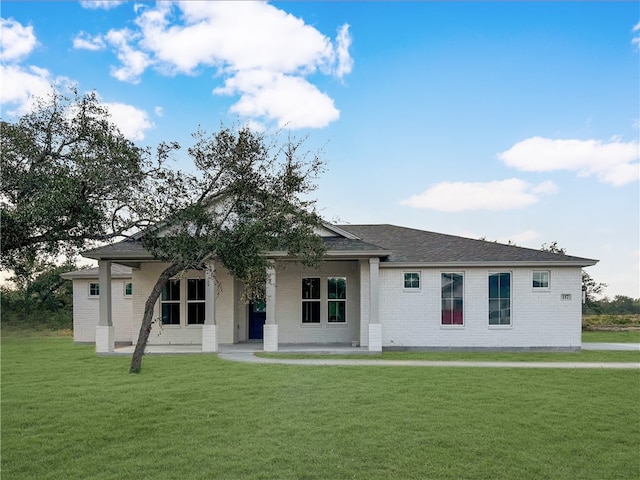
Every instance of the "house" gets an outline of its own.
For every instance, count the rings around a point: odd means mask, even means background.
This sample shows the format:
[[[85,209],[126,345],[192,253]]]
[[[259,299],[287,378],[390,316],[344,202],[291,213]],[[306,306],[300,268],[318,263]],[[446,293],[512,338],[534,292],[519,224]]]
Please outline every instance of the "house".
[[[95,343],[96,324],[98,324],[100,291],[99,278],[99,267],[87,269],[83,269],[61,274],[61,278],[73,281],[73,322],[74,342],[79,343]],[[137,335],[138,331],[133,331],[134,325],[132,314],[132,268],[113,263],[111,267],[112,321],[115,333],[115,342],[124,343],[131,343],[132,338]]]
[[[317,270],[303,266],[284,252],[271,252],[265,301],[245,303],[242,284],[213,259],[204,271],[187,271],[167,283],[156,307],[156,318],[149,339],[149,344],[199,344],[203,351],[216,352],[218,345],[261,340],[265,351],[276,351],[281,344],[333,343],[355,343],[372,351],[397,348],[462,349],[519,349],[578,350],[581,345],[581,268],[596,264],[596,260],[390,225],[326,225],[318,232],[327,246],[326,258]],[[165,264],[154,260],[140,240],[127,240],[85,252],[84,256],[98,261],[99,306],[74,308],[74,326],[78,324],[77,341],[89,340],[91,325],[95,325],[96,352],[111,352],[115,341],[136,341],[146,299]],[[77,272],[68,275],[78,287],[81,306],[87,304],[95,289],[96,277],[78,276]],[[122,266],[131,268],[130,277],[122,277]],[[129,279],[133,288],[127,294]]]

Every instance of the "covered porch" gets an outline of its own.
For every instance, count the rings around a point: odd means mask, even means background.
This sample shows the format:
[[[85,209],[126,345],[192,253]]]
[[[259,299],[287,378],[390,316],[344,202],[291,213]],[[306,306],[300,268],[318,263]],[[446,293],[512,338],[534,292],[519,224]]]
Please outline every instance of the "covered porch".
[[[319,269],[307,269],[296,263],[294,259],[273,258],[268,268],[263,309],[263,322],[260,341],[247,342],[250,337],[251,305],[240,297],[238,282],[233,279],[227,287],[233,294],[220,295],[218,278],[231,278],[226,271],[216,272],[217,266],[212,260],[202,273],[204,301],[200,303],[204,311],[199,325],[183,324],[183,334],[188,330],[190,340],[181,342],[178,327],[165,328],[166,335],[147,345],[147,353],[213,353],[232,348],[266,352],[289,351],[342,351],[346,350],[380,352],[382,348],[382,330],[379,319],[379,252],[340,252],[332,251]],[[112,318],[111,265],[120,261],[102,258],[99,262],[100,291],[98,324],[96,328],[96,353],[101,354],[129,354],[134,346],[115,348],[115,329]],[[147,294],[145,284],[133,282],[135,291],[134,304],[144,302]],[[318,296],[305,291],[305,282],[318,286]],[[337,283],[346,283],[346,293],[331,291]],[[182,313],[190,306],[185,294]],[[144,272],[145,262],[137,266],[138,272]],[[158,305],[158,318],[162,318],[162,311]],[[136,314],[133,321],[142,317]]]

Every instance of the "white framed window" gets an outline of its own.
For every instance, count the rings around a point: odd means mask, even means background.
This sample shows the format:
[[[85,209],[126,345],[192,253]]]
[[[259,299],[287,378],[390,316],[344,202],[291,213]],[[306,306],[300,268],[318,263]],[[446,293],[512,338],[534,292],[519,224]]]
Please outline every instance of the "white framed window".
[[[420,279],[420,272],[404,272],[403,277],[403,286],[404,290],[409,290],[413,291],[420,290],[421,286]]]
[[[550,287],[550,271],[546,270],[534,270],[532,273],[532,285],[533,289],[540,290],[548,290]]]
[[[99,297],[99,283],[95,282],[90,282],[88,285],[88,296],[91,297]]]
[[[464,277],[462,273],[441,273],[441,325],[446,326],[464,326]]]
[[[181,283],[179,279],[171,279],[164,286],[161,296],[161,319],[163,325],[180,325],[181,287]]]
[[[509,326],[512,324],[511,311],[511,272],[498,272],[489,274],[488,290],[489,304],[489,326]]]
[[[310,278],[302,278],[302,313],[301,322],[304,324],[320,324],[321,320],[321,305],[320,278],[312,277]]]
[[[190,325],[205,324],[205,280],[203,279],[191,278],[187,280],[187,324]]]
[[[133,282],[124,282],[123,287],[123,296],[126,297],[131,297],[133,292],[132,283]]]
[[[331,277],[327,279],[328,316],[328,323],[346,323],[346,294],[347,290],[346,279],[345,277]]]

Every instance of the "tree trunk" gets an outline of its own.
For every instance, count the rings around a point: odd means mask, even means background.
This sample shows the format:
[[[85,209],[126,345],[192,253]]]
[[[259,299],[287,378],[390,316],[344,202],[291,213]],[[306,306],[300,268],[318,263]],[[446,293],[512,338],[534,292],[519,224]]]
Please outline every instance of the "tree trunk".
[[[142,360],[150,332],[152,328],[153,316],[155,305],[167,281],[180,272],[182,268],[178,263],[174,262],[165,269],[159,277],[146,302],[141,326],[136,347],[133,354],[130,367],[130,373],[140,373],[142,364]]]

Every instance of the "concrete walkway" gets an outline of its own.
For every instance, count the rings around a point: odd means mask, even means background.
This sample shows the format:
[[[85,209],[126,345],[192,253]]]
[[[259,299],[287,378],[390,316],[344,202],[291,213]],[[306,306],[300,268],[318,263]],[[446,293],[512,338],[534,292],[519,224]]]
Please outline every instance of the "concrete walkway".
[[[640,352],[640,343],[594,343],[582,342],[582,350],[606,350],[629,351],[636,351]]]
[[[337,344],[280,345],[278,353],[297,353],[326,355],[327,358],[305,359],[281,358],[269,358],[259,357],[254,354],[263,352],[263,344],[259,342],[253,342],[236,344],[220,344],[218,354],[219,358],[230,361],[261,364],[309,365],[316,366],[379,366],[441,367],[488,368],[553,368],[576,369],[640,369],[640,362],[540,362],[488,361],[484,362],[472,361],[432,361],[410,360],[384,360],[368,359],[369,352],[366,348]],[[202,354],[201,345],[149,345],[145,354]],[[623,350],[640,351],[640,344],[582,343],[582,350]],[[362,355],[363,359],[335,359],[330,356],[339,354],[357,354]],[[134,346],[116,348],[115,355],[129,355],[133,353]]]

